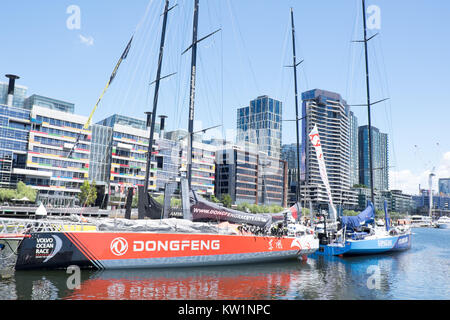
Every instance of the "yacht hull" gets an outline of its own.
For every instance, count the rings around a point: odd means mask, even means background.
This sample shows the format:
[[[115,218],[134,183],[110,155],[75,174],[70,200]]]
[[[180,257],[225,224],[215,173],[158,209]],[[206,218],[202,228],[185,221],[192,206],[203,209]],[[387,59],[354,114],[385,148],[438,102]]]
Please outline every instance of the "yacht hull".
[[[352,240],[348,240],[344,243],[335,243],[327,245],[320,245],[320,247],[315,254],[319,256],[341,256],[364,255],[376,254],[407,250],[410,249],[412,238],[410,233],[407,234],[375,238],[375,239]]]
[[[301,237],[281,237],[237,235],[167,233],[141,233],[137,232],[127,233],[101,232],[52,232],[50,233],[32,233],[29,238],[23,240],[18,250],[18,255],[16,263],[16,270],[50,269],[62,269],[75,265],[81,268],[106,269],[120,269],[185,267],[215,265],[226,265],[295,259],[301,256],[311,254],[319,248],[318,241],[312,234]]]

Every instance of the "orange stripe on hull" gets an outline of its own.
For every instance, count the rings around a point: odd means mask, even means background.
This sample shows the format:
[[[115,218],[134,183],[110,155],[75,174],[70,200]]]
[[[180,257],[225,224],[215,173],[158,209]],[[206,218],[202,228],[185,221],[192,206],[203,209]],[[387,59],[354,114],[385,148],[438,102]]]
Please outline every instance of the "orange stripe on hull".
[[[209,234],[170,234],[136,233],[97,233],[69,233],[71,238],[75,237],[84,248],[89,251],[91,258],[94,257],[98,260],[137,259],[162,258],[167,258],[197,256],[258,253],[267,252],[279,252],[297,250],[301,248],[300,244],[297,239],[288,237],[282,238],[271,237],[249,236],[213,235]]]

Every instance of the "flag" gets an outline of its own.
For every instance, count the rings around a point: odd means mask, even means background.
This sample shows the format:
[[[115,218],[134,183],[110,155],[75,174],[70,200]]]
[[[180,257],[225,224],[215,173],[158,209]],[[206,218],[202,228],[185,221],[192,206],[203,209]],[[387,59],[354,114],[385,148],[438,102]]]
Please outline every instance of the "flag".
[[[111,84],[115,77],[119,67],[120,67],[121,62],[126,59],[130,50],[132,41],[133,41],[133,37],[132,37],[129,42],[127,46],[115,68],[111,76],[109,81],[109,85]]]
[[[99,104],[107,90],[116,76],[118,70],[122,62],[122,61],[126,59],[130,50],[131,46],[134,36],[132,36],[130,40],[121,57],[116,65],[112,74],[100,97],[97,102],[92,111],[84,127],[86,131],[89,127],[91,122],[94,114]]]
[[[309,135],[310,140],[315,149],[318,162],[320,175],[325,186],[328,196],[331,208],[335,219],[337,218],[337,214],[336,209],[333,203],[331,191],[327,174],[326,167],[319,134],[318,129],[316,124],[313,129]]]

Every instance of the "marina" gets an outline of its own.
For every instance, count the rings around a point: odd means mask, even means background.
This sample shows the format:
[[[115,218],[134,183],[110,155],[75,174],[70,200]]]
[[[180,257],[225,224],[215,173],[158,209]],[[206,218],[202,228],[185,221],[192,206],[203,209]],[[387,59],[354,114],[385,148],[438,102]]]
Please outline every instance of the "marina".
[[[410,250],[396,254],[389,254],[349,257],[323,257],[309,258],[306,262],[292,261],[237,266],[172,269],[81,271],[81,288],[72,290],[67,288],[68,274],[64,271],[17,271],[3,276],[0,282],[0,299],[5,300],[187,300],[300,300],[417,300],[447,300],[450,287],[450,282],[447,271],[449,267],[450,251],[447,245],[450,235],[447,229],[417,228],[414,232],[414,244]],[[370,285],[373,275],[379,274],[378,282]]]
[[[393,69],[386,68],[377,30],[381,29],[376,5],[366,5],[366,0],[355,0],[346,95],[309,86],[303,59],[298,54],[294,8],[290,7],[283,47],[271,50],[281,55],[283,67],[293,71],[293,79],[280,75],[279,91],[294,91],[274,99],[259,88],[250,57],[246,61],[256,89],[245,92],[257,97],[244,107],[241,98],[225,102],[231,91],[227,72],[235,67],[236,61],[224,59],[224,52],[230,54],[228,34],[224,32],[231,25],[236,40],[246,42],[243,38],[231,2],[227,0],[229,17],[222,22],[223,2],[165,0],[148,3],[141,19],[131,18],[125,23],[134,27],[112,41],[122,49],[114,65],[108,60],[120,51],[117,47],[103,52],[105,64],[113,70],[88,117],[74,114],[74,104],[34,94],[26,98],[26,88],[15,83],[22,77],[7,73],[8,84],[0,83],[0,289],[0,300],[414,300],[446,300],[450,298],[450,219],[447,215],[450,201],[450,152],[442,153],[440,141],[433,144],[442,158],[439,166],[428,148],[426,163],[414,144],[416,163],[424,163],[420,176],[399,168],[394,147],[393,129],[403,125],[403,119],[393,121],[389,101],[398,91],[390,92],[385,77],[397,75]],[[229,138],[225,123],[231,112],[236,128]],[[79,35],[80,42],[88,47],[94,46],[94,39]],[[66,13],[74,12],[67,22],[80,14],[78,5],[71,5]],[[303,5],[299,5],[302,28],[300,33],[312,31],[305,28]],[[283,146],[282,128],[295,143]],[[198,314],[186,304],[181,311],[184,315]],[[97,86],[99,70],[90,70]],[[121,113],[103,117],[115,107]],[[438,192],[433,185],[433,177],[439,177]],[[295,120],[282,118],[295,112]],[[145,114],[146,119],[134,117],[134,113]],[[277,28],[273,41],[283,33]],[[348,104],[346,98],[361,102]],[[309,87],[299,95],[299,87]],[[392,50],[386,57],[397,57]],[[205,309],[209,318],[213,309]],[[397,179],[402,174],[410,180]]]

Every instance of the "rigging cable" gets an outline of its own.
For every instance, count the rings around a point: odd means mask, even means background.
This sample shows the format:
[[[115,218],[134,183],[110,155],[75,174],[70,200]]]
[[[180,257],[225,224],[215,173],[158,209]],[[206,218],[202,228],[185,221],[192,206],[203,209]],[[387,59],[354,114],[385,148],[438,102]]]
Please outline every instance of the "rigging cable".
[[[260,93],[260,87],[259,87],[255,72],[251,62],[251,60],[248,54],[249,51],[246,48],[243,39],[241,30],[238,22],[235,18],[235,17],[232,5],[229,0],[227,0],[228,7],[232,23],[232,27],[235,37],[237,36],[244,50],[247,54],[246,56],[247,58],[248,66],[249,66],[253,81],[253,83],[258,93],[259,91]],[[243,49],[238,46],[239,51],[242,59],[242,50]],[[236,31],[237,28],[237,33]]]
[[[98,107],[106,92],[114,80],[116,76],[120,66],[123,61],[127,58],[130,51],[132,42],[136,32],[141,25],[142,21],[142,18],[134,32],[125,49],[115,67],[111,76],[98,100],[91,113],[84,127],[80,130],[78,134],[75,142],[68,154],[66,158],[71,158],[74,151],[80,140],[83,131],[88,130],[91,124],[92,119],[94,114]],[[144,19],[149,11],[149,8],[153,0],[150,1],[147,7],[146,12],[143,19]]]

